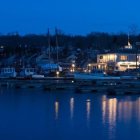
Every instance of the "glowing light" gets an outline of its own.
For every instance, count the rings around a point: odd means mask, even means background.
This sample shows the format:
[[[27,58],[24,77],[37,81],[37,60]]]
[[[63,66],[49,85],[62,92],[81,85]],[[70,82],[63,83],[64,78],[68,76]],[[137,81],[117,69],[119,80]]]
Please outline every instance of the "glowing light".
[[[92,70],[88,70],[89,74],[91,71]]]
[[[103,117],[102,115],[103,119],[103,123],[105,123],[106,111],[106,101],[102,101],[102,113]]]
[[[85,74],[87,71],[88,70],[84,70]]]
[[[109,121],[109,132],[112,132],[112,133],[110,133],[109,138],[110,139],[114,139],[114,137],[112,129],[112,128],[116,127],[116,123],[117,111],[117,99],[115,98],[111,99],[109,99],[108,103],[108,107],[109,111],[108,109]]]
[[[59,107],[59,102],[56,101],[55,104],[55,119],[57,120],[58,119]]]
[[[60,74],[58,70],[56,73],[58,76]]]
[[[106,105],[107,106],[106,98],[105,94],[102,98],[102,113],[103,123],[105,123],[106,113],[107,109]]]
[[[109,102],[109,119],[110,125],[115,125],[116,121],[117,105],[117,100],[115,97],[114,99],[110,99]]]
[[[1,46],[0,48],[3,49],[4,47],[5,46]]]
[[[73,69],[75,66],[75,64],[72,64]]]
[[[71,98],[70,101],[70,113],[71,119],[73,119],[74,111],[74,98]]]
[[[89,122],[90,118],[90,109],[91,103],[89,99],[88,99],[86,103],[86,107],[87,115],[87,119]]]
[[[58,77],[59,77],[60,72],[58,71],[56,71],[57,78]]]
[[[75,70],[75,64],[72,64],[72,67],[71,72],[74,72]]]
[[[89,129],[90,125],[90,117],[91,105],[90,99],[87,99],[86,106],[86,112],[87,122],[87,126]]]
[[[90,99],[85,100],[88,102],[90,102]]]

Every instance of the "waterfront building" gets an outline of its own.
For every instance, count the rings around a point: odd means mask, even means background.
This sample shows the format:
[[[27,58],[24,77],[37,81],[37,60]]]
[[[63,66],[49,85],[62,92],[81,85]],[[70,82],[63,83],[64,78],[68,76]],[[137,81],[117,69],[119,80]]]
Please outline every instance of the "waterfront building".
[[[139,67],[140,61],[140,54],[137,54],[137,61],[136,58],[136,54],[128,53],[109,53],[105,54],[99,54],[97,57],[97,61],[98,67],[99,69],[110,70],[115,70],[124,71],[128,69],[136,69],[134,68]]]
[[[136,48],[134,49],[133,49],[131,44],[128,41],[128,45],[124,47],[125,48],[116,52],[110,52],[102,54],[97,55],[97,60],[98,68],[100,69],[113,71],[115,70],[120,71],[124,71],[128,69],[135,69],[139,67],[140,63],[140,54]]]

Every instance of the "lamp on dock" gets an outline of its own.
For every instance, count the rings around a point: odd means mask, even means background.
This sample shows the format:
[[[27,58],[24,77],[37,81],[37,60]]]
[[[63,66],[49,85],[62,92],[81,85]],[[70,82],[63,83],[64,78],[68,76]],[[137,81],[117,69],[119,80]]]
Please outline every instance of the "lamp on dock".
[[[75,70],[75,64],[72,64],[72,72],[76,71]]]
[[[89,62],[88,67],[88,72],[91,72],[91,64]]]
[[[60,73],[59,71],[56,71],[56,76],[59,77]]]

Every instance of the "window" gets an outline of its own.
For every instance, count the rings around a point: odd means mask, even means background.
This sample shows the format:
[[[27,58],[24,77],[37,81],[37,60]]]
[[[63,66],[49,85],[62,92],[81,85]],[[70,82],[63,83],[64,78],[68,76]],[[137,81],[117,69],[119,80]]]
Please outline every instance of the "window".
[[[136,65],[129,65],[129,67],[136,67]]]
[[[122,67],[129,67],[126,65],[122,65],[124,64],[120,65]]]
[[[127,60],[127,56],[125,55],[121,55],[120,58],[120,60],[124,61]]]

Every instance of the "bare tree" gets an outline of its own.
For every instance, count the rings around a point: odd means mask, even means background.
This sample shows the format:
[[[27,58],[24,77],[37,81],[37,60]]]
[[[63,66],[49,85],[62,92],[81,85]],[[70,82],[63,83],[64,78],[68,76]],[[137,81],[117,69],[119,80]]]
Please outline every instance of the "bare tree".
[[[132,35],[136,35],[140,32],[139,31],[138,25],[134,24],[132,24],[128,27],[129,31],[129,34]]]

